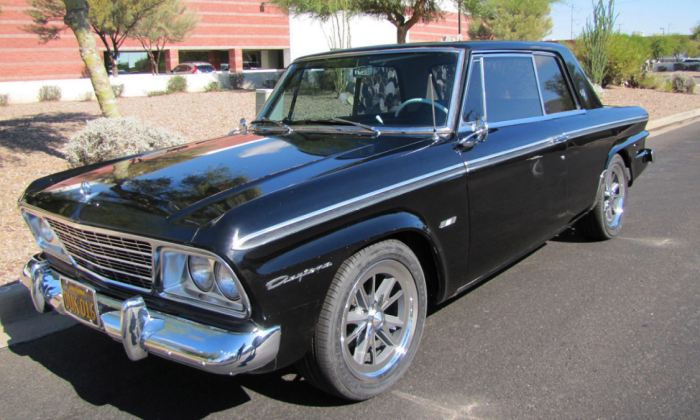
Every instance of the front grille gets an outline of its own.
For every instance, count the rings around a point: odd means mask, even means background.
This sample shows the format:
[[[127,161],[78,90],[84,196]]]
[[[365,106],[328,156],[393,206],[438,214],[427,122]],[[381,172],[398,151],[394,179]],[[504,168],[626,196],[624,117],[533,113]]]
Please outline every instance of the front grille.
[[[116,235],[99,233],[88,230],[75,228],[49,218],[49,223],[56,233],[64,246],[77,265],[106,279],[146,289],[151,289],[153,264],[152,257],[152,246],[148,242],[124,238]]]

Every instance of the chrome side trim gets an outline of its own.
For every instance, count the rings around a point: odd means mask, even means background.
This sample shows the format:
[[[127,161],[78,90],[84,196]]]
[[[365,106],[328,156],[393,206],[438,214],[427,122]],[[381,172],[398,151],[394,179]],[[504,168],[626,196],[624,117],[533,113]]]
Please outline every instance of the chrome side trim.
[[[457,177],[465,173],[466,169],[463,164],[458,164],[434,172],[383,188],[343,202],[317,210],[312,212],[252,233],[242,237],[234,237],[232,249],[239,251],[254,248],[293,234],[305,229],[371,206],[378,203],[421,188]]]
[[[513,158],[542,150],[555,144],[555,140],[561,136],[554,136],[531,144],[507,150],[491,155],[465,162],[467,168],[467,172],[471,173],[477,170],[503,162]]]
[[[581,129],[567,133],[566,134],[571,138],[581,137],[599,131],[616,128],[621,126],[643,122],[650,120],[648,116],[645,117],[636,117],[598,125]]]

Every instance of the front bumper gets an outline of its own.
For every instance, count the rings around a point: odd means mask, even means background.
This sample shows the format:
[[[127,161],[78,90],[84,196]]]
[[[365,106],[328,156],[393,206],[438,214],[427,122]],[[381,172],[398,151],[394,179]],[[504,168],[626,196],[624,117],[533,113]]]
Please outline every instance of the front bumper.
[[[106,333],[114,339],[123,343],[125,350],[131,360],[140,360],[151,354],[217,374],[233,375],[258,369],[274,361],[279,351],[281,332],[279,326],[263,330],[255,329],[249,333],[237,333],[204,325],[163,313],[148,310],[142,297],[137,296],[122,302],[96,293],[96,298],[101,321],[99,329]],[[62,314],[73,316],[64,309],[59,276],[39,254],[26,263],[21,281],[30,291],[35,308],[40,312],[50,310],[49,305]],[[87,325],[94,326],[74,317]]]

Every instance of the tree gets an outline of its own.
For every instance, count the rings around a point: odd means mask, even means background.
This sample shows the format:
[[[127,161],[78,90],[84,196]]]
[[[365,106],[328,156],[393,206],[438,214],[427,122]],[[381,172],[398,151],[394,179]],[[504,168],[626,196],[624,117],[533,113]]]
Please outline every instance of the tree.
[[[671,39],[672,52],[677,62],[681,61],[682,56],[689,57],[694,56],[698,54],[698,49],[696,43],[692,41],[690,37],[686,35],[675,34],[667,36]]]
[[[30,31],[38,34],[44,42],[58,38],[60,31],[70,28],[73,32],[79,45],[81,57],[89,73],[91,82],[103,116],[108,117],[120,117],[121,115],[103,63],[99,56],[88,18],[90,11],[89,3],[85,0],[65,0],[60,2],[51,0],[37,0],[31,4],[37,9],[27,11],[34,20],[35,30]],[[39,12],[38,6],[42,7],[43,13]],[[56,23],[62,21],[63,25]]]
[[[581,41],[587,53],[587,57],[581,63],[588,76],[594,84],[602,85],[606,71],[609,54],[609,40],[613,32],[614,23],[617,16],[614,16],[614,0],[609,0],[607,9],[603,3],[603,0],[598,0],[598,4],[594,4],[593,19],[587,21],[581,36]]]
[[[668,36],[654,36],[650,38],[650,47],[652,56],[656,59],[659,60],[664,57],[670,56],[676,48],[674,44],[675,39]]]
[[[699,21],[697,25],[691,28],[691,39],[696,41],[700,41],[700,23]]]
[[[341,10],[355,14],[375,17],[387,20],[397,28],[397,43],[406,43],[406,37],[409,30],[420,21],[427,22],[445,18],[439,6],[439,0],[336,0],[337,10]],[[287,14],[306,14],[312,17],[321,19],[325,16],[329,16],[329,10],[333,10],[334,6],[326,7],[326,2],[319,0],[270,0],[274,4]],[[327,4],[334,4],[332,0]]]
[[[140,21],[154,13],[156,8],[167,0],[87,0],[89,7],[89,13],[87,20],[93,31],[103,42],[107,50],[110,61],[113,76],[117,76],[117,60],[120,48],[130,33]],[[37,34],[45,42],[60,38],[60,34],[67,29],[66,25],[57,24],[66,14],[66,0],[27,0],[33,8],[25,12],[32,17],[33,23],[24,27],[25,31]]]
[[[479,24],[470,26],[468,31],[470,39],[485,40],[491,39],[506,40],[534,40],[538,41],[551,33],[552,25],[552,19],[548,16],[551,10],[550,4],[559,0],[466,0],[463,6]]]
[[[199,20],[195,11],[187,10],[186,6],[182,4],[181,0],[165,0],[167,1],[157,8],[154,13],[140,21],[132,32],[130,37],[137,39],[146,51],[151,65],[153,75],[158,75],[158,65],[162,53],[167,43],[171,43],[182,42],[191,35]]]

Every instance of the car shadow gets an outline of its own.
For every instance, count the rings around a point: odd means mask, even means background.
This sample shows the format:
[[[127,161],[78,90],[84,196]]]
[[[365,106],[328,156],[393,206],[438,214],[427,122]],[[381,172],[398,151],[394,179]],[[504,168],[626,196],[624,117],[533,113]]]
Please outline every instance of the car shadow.
[[[60,150],[66,140],[67,133],[61,124],[83,122],[97,118],[98,116],[80,112],[67,113],[55,112],[57,113],[43,114],[4,120],[0,120],[0,145],[16,153],[28,153],[38,151],[60,158],[66,158]]]
[[[128,359],[121,344],[102,333],[85,326],[79,325],[33,341],[10,346],[9,350],[20,356],[28,357],[58,377],[70,383],[78,397],[88,403],[96,406],[111,405],[119,410],[144,419],[168,418],[197,419],[242,405],[252,400],[246,389],[273,399],[291,404],[318,407],[330,407],[346,405],[350,403],[317,390],[301,378],[292,366],[271,373],[256,375],[241,375],[232,377],[212,374],[152,356],[138,362],[133,362]]]
[[[598,241],[589,238],[585,236],[578,230],[574,227],[570,227],[553,238],[549,240],[553,242],[570,243],[593,243]]]

